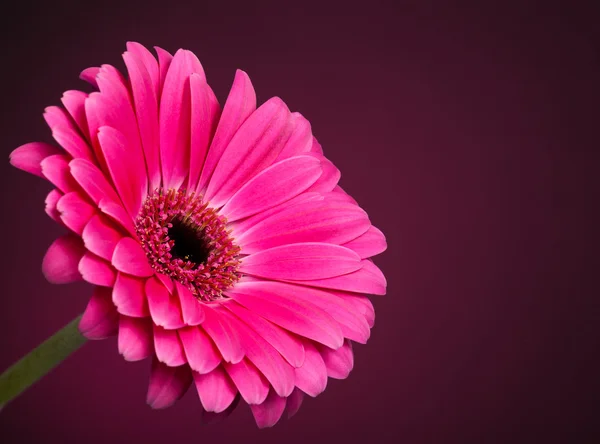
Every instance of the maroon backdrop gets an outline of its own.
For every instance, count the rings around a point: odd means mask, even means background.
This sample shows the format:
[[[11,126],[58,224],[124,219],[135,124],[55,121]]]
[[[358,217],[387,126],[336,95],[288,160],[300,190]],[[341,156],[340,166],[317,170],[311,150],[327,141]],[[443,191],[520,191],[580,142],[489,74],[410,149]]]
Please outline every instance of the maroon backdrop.
[[[144,404],[149,362],[127,363],[118,355],[115,339],[90,343],[0,413],[1,442],[86,443],[282,443],[318,442],[441,443],[585,442],[596,432],[598,385],[597,291],[593,291],[591,236],[597,194],[592,194],[592,176],[598,167],[599,39],[598,17],[592,2],[485,3],[459,7],[443,2],[348,1],[335,5],[281,2],[258,7],[251,2],[195,2],[193,7],[153,0],[141,4],[100,2],[15,4],[16,11],[2,13],[2,91],[1,148],[5,161],[0,162],[3,254],[0,324],[0,371],[83,311],[90,289],[84,284],[53,286],[45,281],[39,268],[45,249],[61,231],[44,213],[43,204],[49,185],[8,165],[8,152],[25,142],[52,139],[42,119],[43,107],[58,103],[63,90],[87,87],[77,78],[81,68],[106,63],[122,67],[120,56],[128,39],[174,51],[183,46],[197,53],[222,104],[238,67],[249,73],[261,102],[276,94],[309,119],[325,151],[342,171],[341,185],[359,201],[388,238],[389,250],[376,260],[389,279],[388,295],[374,298],[378,318],[368,345],[355,347],[355,367],[347,381],[330,381],[324,395],[307,400],[296,417],[264,432],[255,428],[249,409],[241,406],[224,424],[202,425],[199,419],[199,402],[193,389],[173,408],[155,412]]]

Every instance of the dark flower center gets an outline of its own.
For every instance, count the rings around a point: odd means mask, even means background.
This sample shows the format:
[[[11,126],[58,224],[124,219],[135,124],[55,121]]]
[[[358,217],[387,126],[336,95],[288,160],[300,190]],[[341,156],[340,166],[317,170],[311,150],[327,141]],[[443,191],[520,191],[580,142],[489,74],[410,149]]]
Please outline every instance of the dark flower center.
[[[241,277],[238,272],[240,248],[236,245],[230,235],[225,218],[203,201],[202,197],[193,193],[187,194],[185,190],[165,190],[159,189],[148,196],[136,221],[136,232],[150,264],[155,271],[168,276],[184,285],[199,299],[206,302],[225,297],[222,292],[230,287]]]
[[[179,216],[172,219],[171,223],[172,227],[168,229],[168,236],[174,243],[170,251],[173,258],[180,259],[194,263],[195,267],[206,262],[210,253],[210,248],[204,236],[203,230],[200,230],[191,223],[185,221]]]

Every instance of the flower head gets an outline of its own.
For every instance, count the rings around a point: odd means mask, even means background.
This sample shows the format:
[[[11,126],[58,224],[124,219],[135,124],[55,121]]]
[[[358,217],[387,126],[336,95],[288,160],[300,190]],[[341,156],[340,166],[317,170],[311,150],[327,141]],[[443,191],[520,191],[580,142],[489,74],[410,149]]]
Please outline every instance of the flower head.
[[[386,249],[385,238],[355,201],[338,186],[340,172],[326,157],[302,114],[290,112],[282,100],[273,97],[257,108],[254,90],[247,74],[238,70],[222,110],[206,80],[202,66],[194,54],[182,49],[173,56],[157,47],[157,58],[138,43],[128,43],[124,58],[128,77],[109,65],[83,70],[81,77],[93,85],[95,92],[66,91],[62,98],[63,107],[47,107],[45,118],[59,147],[43,143],[28,143],[11,153],[11,164],[46,179],[55,187],[46,198],[46,213],[70,232],[53,242],[43,260],[43,272],[51,283],[67,283],[82,279],[95,286],[79,327],[88,339],[101,339],[117,334],[119,351],[129,362],[151,358],[152,364],[147,400],[154,409],[171,405],[194,383],[205,412],[228,414],[240,398],[249,404],[260,428],[275,424],[286,409],[289,415],[296,413],[304,395],[316,396],[326,388],[327,378],[346,378],[353,366],[352,341],[366,343],[375,318],[373,308],[366,294],[385,294],[386,280],[369,258]]]

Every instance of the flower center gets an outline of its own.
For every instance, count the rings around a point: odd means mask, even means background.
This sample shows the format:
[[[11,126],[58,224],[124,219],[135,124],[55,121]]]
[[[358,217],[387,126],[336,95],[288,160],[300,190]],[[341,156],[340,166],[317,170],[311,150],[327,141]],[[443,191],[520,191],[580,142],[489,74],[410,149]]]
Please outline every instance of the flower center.
[[[209,207],[207,202],[202,202],[202,197],[193,193],[189,194],[181,190],[166,190],[158,189],[146,199],[136,222],[136,230],[150,264],[155,271],[168,276],[184,285],[199,299],[206,302],[225,297],[222,293],[240,278],[238,271],[239,262],[238,255],[241,249],[232,241],[225,218]]]
[[[190,261],[198,265],[206,262],[210,253],[210,247],[204,236],[204,232],[197,229],[194,225],[180,217],[176,216],[171,221],[171,225],[167,233],[169,238],[173,241],[173,245],[170,251],[172,257],[186,261]]]

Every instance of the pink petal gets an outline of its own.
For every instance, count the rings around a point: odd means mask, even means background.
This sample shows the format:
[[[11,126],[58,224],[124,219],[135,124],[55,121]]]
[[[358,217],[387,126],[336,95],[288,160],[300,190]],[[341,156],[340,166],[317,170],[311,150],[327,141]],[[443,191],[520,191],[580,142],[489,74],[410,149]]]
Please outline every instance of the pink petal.
[[[311,156],[304,155],[283,160],[272,165],[254,177],[238,190],[222,209],[221,213],[225,215],[230,222],[259,213],[291,199],[306,190],[321,174],[321,168],[319,160]]]
[[[282,415],[286,405],[286,398],[279,396],[272,390],[263,404],[257,405],[250,405],[250,407],[258,427],[263,428],[271,427],[278,422]]]
[[[100,68],[96,67],[92,67],[85,69],[81,72],[79,77],[83,80],[89,83],[96,88],[98,88],[98,86],[96,80],[96,76],[98,73]]]
[[[199,300],[192,295],[189,289],[182,285],[179,281],[175,281],[175,285],[179,299],[182,312],[183,321],[188,325],[192,326],[201,324],[205,319],[205,314],[202,305]]]
[[[183,347],[175,330],[167,330],[155,324],[153,326],[154,346],[157,359],[162,362],[171,367],[176,367],[187,363]]]
[[[272,322],[294,333],[314,340],[334,348],[339,348],[343,343],[343,334],[339,325],[330,315],[313,304],[294,298],[295,287],[288,284],[270,281],[255,281],[251,282],[239,282],[232,288],[228,290],[226,294],[245,307]]]
[[[153,338],[152,323],[149,318],[136,318],[124,316],[120,316],[118,338],[118,349],[120,354],[128,361],[137,361],[142,360],[152,355],[153,349]]]
[[[123,202],[131,217],[135,218],[138,214],[142,204],[147,195],[148,185],[143,153],[134,149],[122,133],[115,129],[110,127],[103,126],[99,128],[98,139],[114,183]]]
[[[104,339],[117,333],[119,316],[111,300],[111,296],[110,289],[102,287],[95,287],[94,291],[90,299],[79,323],[79,330],[87,339]]]
[[[328,197],[338,202],[342,202],[349,203],[354,205],[358,205],[356,200],[353,198],[347,193],[338,185],[336,185],[332,192],[328,194]]]
[[[47,157],[41,161],[42,174],[63,193],[67,193],[71,191],[77,191],[79,188],[77,183],[71,174],[69,168],[69,157],[66,155],[59,154]]]
[[[57,127],[62,127],[69,130],[77,132],[78,130],[74,124],[74,122],[66,111],[60,107],[56,106],[50,106],[45,108],[43,116],[47,124],[52,131]]]
[[[236,237],[236,242],[242,247],[243,253],[249,254],[269,248],[289,244],[303,242],[325,242],[338,245],[356,238],[365,232],[370,226],[370,222],[366,213],[356,205],[331,201],[332,200],[311,200],[291,206],[261,221]]]
[[[81,235],[86,248],[93,253],[107,260],[111,260],[114,251],[117,244],[123,236],[120,232],[116,230],[111,222],[103,215],[97,214],[92,217],[84,228]]]
[[[59,284],[64,284],[78,281],[82,279],[81,275],[78,270],[78,264],[85,251],[81,238],[73,234],[68,234],[56,239],[48,249],[43,259],[42,266],[43,274],[50,283]]]
[[[188,189],[192,190],[196,189],[209,147],[219,121],[220,111],[220,106],[212,90],[208,85],[203,77],[197,74],[191,74],[190,79],[191,101],[191,135],[190,168],[188,182]]]
[[[156,59],[149,50],[139,43],[130,41],[126,43],[127,50],[139,60],[148,73],[152,84],[154,88],[155,95],[158,96],[159,80],[159,67]]]
[[[348,293],[336,291],[338,297],[342,298],[346,303],[354,305],[360,312],[365,318],[370,328],[374,326],[375,316],[374,308],[369,298],[365,296],[352,293]]]
[[[113,188],[106,179],[101,171],[92,163],[84,159],[74,159],[69,164],[71,174],[92,200],[97,205],[103,198],[107,198],[115,202],[120,202],[120,199]]]
[[[114,66],[107,64],[101,65],[96,77],[100,91],[108,96],[119,96],[117,97],[111,97],[115,100],[128,99],[129,94],[128,87],[129,82],[125,78],[121,72]]]
[[[285,145],[278,157],[277,160],[287,159],[310,151],[312,144],[312,137],[311,126],[307,119],[303,117],[300,113],[296,112],[291,114],[291,118],[293,129],[291,135],[285,144]]]
[[[205,305],[204,307],[205,318],[202,324],[202,328],[212,339],[222,355],[224,361],[234,363],[241,361],[244,355],[244,352],[240,342],[239,333],[232,327],[227,318],[222,315],[223,311],[221,310],[218,311]]]
[[[234,399],[237,393],[237,389],[229,377],[224,371],[222,367],[217,367],[212,372],[204,374],[194,373],[193,375],[197,391],[202,405],[206,411],[218,413],[222,412],[230,406]]]
[[[98,132],[101,127],[105,126],[113,128],[122,134],[130,156],[140,160],[138,167],[145,171],[143,153],[136,118],[130,98],[130,93],[125,80],[118,70],[109,65],[102,65],[96,78],[101,93],[91,93],[86,100],[85,105],[91,136],[91,142],[102,172],[109,173],[106,158],[98,138]]]
[[[108,261],[105,260],[88,251],[82,257],[78,265],[78,269],[84,280],[90,283],[101,286],[112,287],[115,282],[117,273]]]
[[[344,246],[353,250],[363,259],[379,254],[386,250],[387,246],[385,237],[381,231],[372,225],[367,231],[357,238],[344,244]]]
[[[165,81],[170,65],[172,61],[173,57],[170,53],[163,49],[159,47],[155,46],[154,48],[157,53],[159,69],[159,88],[157,92],[157,96],[160,103],[160,99]]]
[[[163,186],[167,188],[178,189],[183,183],[188,174],[190,161],[190,119],[191,111],[189,78],[192,73],[197,73],[201,79],[205,79],[203,68],[194,54],[189,51],[180,49],[176,53],[167,72],[162,92],[159,113],[160,137],[160,144]]]
[[[153,359],[147,397],[147,402],[153,409],[160,409],[168,407],[172,405],[185,394],[192,382],[192,373],[188,365],[184,365],[177,367],[171,367],[163,364],[156,359]]]
[[[87,143],[75,129],[62,126],[57,126],[52,129],[52,133],[53,137],[65,150],[68,153],[74,158],[83,158],[92,162],[94,158],[92,151]]]
[[[205,197],[212,205],[217,207],[222,205],[251,178],[273,163],[281,151],[291,132],[290,112],[281,99],[275,97],[267,101],[252,114],[242,125],[232,138],[219,161],[208,186]]]
[[[112,294],[112,299],[119,312],[124,315],[134,317],[146,317],[150,315],[147,302],[144,291],[144,280],[118,272]]]
[[[124,52],[123,57],[129,74],[140,135],[148,171],[149,186],[151,191],[160,186],[161,179],[160,164],[158,111],[158,100],[157,96],[158,86],[158,66],[156,61],[149,51],[141,45],[128,43],[129,52]]]
[[[66,194],[59,199],[56,208],[60,214],[60,218],[64,224],[66,226],[74,232],[80,235],[82,234],[83,230],[89,221],[96,213],[96,209],[82,197],[81,193],[75,191]]]
[[[253,216],[237,221],[231,223],[230,226],[232,230],[232,234],[236,240],[242,237],[246,231],[250,230],[261,222],[285,210],[288,210],[294,206],[311,201],[321,201],[325,198],[318,193],[309,193],[305,192],[291,199],[268,210],[259,213]]]
[[[137,234],[131,218],[125,209],[118,203],[108,198],[102,198],[98,204],[98,208],[99,208],[101,212],[108,216],[130,234],[132,237],[137,238]]]
[[[107,123],[107,120],[113,122],[116,120],[116,116],[111,119],[107,117],[113,109],[117,108],[114,102],[105,94],[103,95],[97,92],[92,92],[87,98],[84,105],[90,133],[90,142],[97,162],[95,162],[104,174],[109,175],[107,165],[97,137],[99,128]]]
[[[298,280],[302,281],[316,279],[323,279],[353,272],[362,267],[359,256],[351,250],[341,246],[325,243],[310,243],[306,242],[275,247],[255,253],[243,258],[240,267],[240,271],[256,276],[272,279],[279,279]]]
[[[259,334],[255,332],[230,313],[225,311],[223,315],[229,319],[239,335],[246,356],[257,368],[262,373],[272,386],[276,393],[282,396],[289,396],[294,387],[294,370],[268,342]]]
[[[128,83],[120,72],[115,68],[109,65],[102,65],[97,77],[98,84],[101,94],[98,95],[94,112],[97,119],[96,128],[107,126],[115,129],[122,134],[129,153],[141,163],[140,167],[145,173],[144,157],[139,132]]]
[[[300,367],[304,360],[304,348],[300,339],[255,313],[245,308],[234,301],[230,301],[223,305],[233,313],[241,320],[252,329],[259,334],[272,346],[294,367]]]
[[[205,191],[217,165],[233,136],[250,115],[256,110],[256,95],[250,80],[247,74],[241,70],[237,70],[233,84],[219,120],[213,139],[204,164],[196,192],[203,192]]]
[[[296,286],[287,288],[294,298],[302,300],[308,303],[312,303],[326,312],[340,325],[344,337],[348,338],[360,343],[366,343],[370,336],[370,330],[369,325],[361,310],[351,303],[348,303],[334,291],[325,291],[310,287]]]
[[[85,114],[85,101],[88,96],[89,95],[81,91],[73,90],[64,92],[61,100],[77,127],[85,138],[89,139],[89,128],[87,122],[87,118]]]
[[[224,365],[225,369],[240,393],[243,399],[249,404],[261,404],[267,397],[269,390],[269,384],[260,371],[246,358],[236,364],[226,363]]]
[[[319,348],[320,353],[327,369],[327,375],[332,378],[337,379],[346,379],[353,368],[354,360],[351,342],[347,339],[343,346],[337,350],[333,350],[327,347],[321,346]]]
[[[45,200],[45,211],[48,215],[50,217],[57,222],[62,225],[63,224],[57,209],[58,200],[59,201],[63,195],[59,190],[53,189],[47,196]]]
[[[318,179],[312,186],[307,189],[307,191],[314,192],[326,193],[332,191],[338,183],[341,176],[340,172],[331,161],[322,156],[315,156],[321,161],[322,173]]]
[[[290,418],[294,416],[298,411],[302,403],[305,396],[303,392],[296,388],[292,393],[286,400],[286,405],[287,417]]]
[[[316,347],[309,341],[305,341],[304,345],[306,357],[303,366],[295,369],[295,386],[310,396],[315,397],[326,389],[327,381],[327,370],[324,361]]]
[[[40,142],[34,142],[22,145],[11,152],[10,157],[10,162],[13,166],[22,170],[40,177],[44,177],[40,163],[47,157],[61,153],[61,149],[48,144]]]
[[[174,294],[173,293],[175,289],[175,285],[172,279],[164,274],[158,273],[154,275],[160,280],[170,294]]]
[[[369,260],[362,260],[362,268],[352,273],[347,274],[326,279],[315,279],[309,282],[296,281],[297,284],[308,285],[316,287],[362,293],[377,295],[384,295],[386,292],[387,281],[381,271]]]
[[[221,362],[221,357],[215,345],[204,331],[199,327],[195,326],[193,327],[186,327],[178,330],[179,337],[182,343],[187,360],[192,370],[201,374],[209,373],[217,367]]]
[[[111,263],[119,271],[140,277],[149,277],[153,275],[154,271],[149,264],[145,253],[139,242],[130,237],[122,237],[117,244],[112,255]]]
[[[162,283],[157,278],[153,277],[146,281],[145,287],[145,291],[148,303],[150,314],[155,324],[167,329],[173,329],[182,328],[184,325],[178,300],[176,296],[170,294]]]
[[[317,139],[313,137],[312,144],[310,151],[316,153],[323,155],[323,150],[320,144],[317,140]]]

